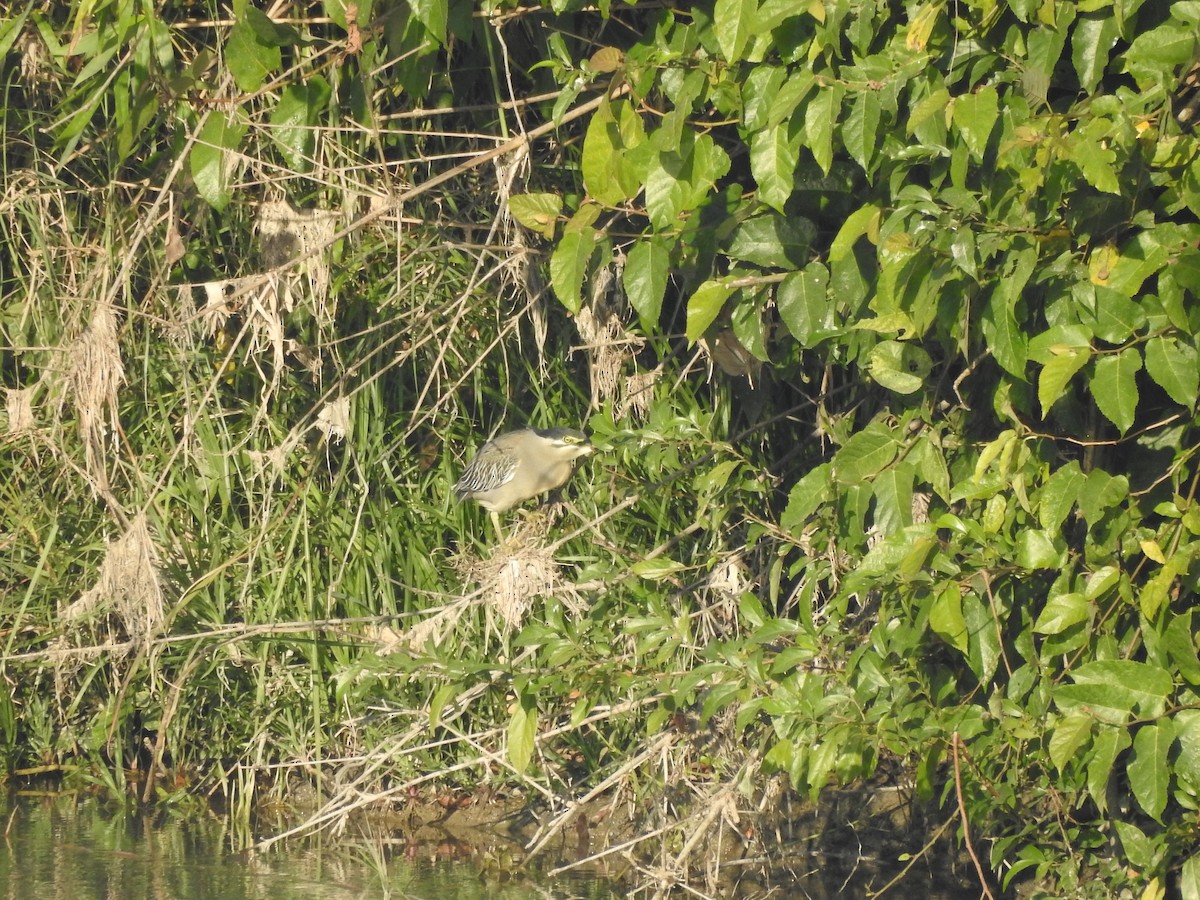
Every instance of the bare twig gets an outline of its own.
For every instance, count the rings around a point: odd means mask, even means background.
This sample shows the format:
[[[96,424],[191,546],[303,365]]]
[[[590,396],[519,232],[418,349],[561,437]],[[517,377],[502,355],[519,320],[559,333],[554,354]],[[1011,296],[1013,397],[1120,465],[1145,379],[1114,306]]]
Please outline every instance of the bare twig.
[[[985,896],[991,900],[995,900],[990,888],[982,866],[971,842],[968,817],[965,807],[965,803],[963,795],[960,762],[960,752],[961,740],[957,731],[952,734],[952,750],[954,767],[956,794],[963,831],[964,842],[976,869]]]

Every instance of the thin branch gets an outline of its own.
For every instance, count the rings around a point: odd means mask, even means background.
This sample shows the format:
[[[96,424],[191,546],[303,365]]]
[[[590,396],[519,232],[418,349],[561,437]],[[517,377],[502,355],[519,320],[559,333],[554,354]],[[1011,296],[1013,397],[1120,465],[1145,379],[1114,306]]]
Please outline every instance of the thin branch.
[[[961,742],[959,734],[956,730],[952,736],[952,747],[957,801],[962,824],[964,842],[975,867],[985,895],[990,900],[995,900],[990,888],[982,866],[971,842],[968,816],[965,807],[962,786],[960,763],[960,750]]]

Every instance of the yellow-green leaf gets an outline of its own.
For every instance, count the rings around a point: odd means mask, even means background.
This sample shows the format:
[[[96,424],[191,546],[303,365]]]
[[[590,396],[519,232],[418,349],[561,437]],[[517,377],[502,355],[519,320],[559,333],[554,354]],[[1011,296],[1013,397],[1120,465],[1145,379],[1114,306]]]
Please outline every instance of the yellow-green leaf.
[[[537,714],[535,706],[527,708],[524,702],[518,699],[507,730],[508,744],[508,760],[518,774],[524,773],[528,769],[533,753],[537,728]]]
[[[686,320],[686,336],[689,343],[695,343],[715,320],[734,290],[722,280],[709,280],[702,284],[688,301]]]
[[[950,583],[945,586],[935,599],[930,610],[930,626],[937,635],[965,655],[968,650],[968,632],[962,609],[962,597],[958,584]]]
[[[590,225],[584,229],[567,231],[553,251],[550,262],[551,283],[560,302],[573,314],[577,314],[582,306],[581,287],[596,245],[597,232]]]
[[[999,97],[994,87],[985,86],[972,93],[966,94],[955,98],[952,115],[952,120],[972,156],[977,160],[982,160],[985,152],[988,140],[999,116]]]
[[[629,251],[622,277],[622,282],[631,304],[637,312],[643,328],[648,333],[656,332],[668,278],[670,250],[668,243],[663,239],[655,237],[639,240]]]
[[[1198,388],[1200,384],[1200,366],[1195,348],[1173,337],[1155,336],[1148,341],[1145,348],[1145,365],[1148,375],[1177,403],[1190,409],[1196,404]]]
[[[508,200],[509,211],[517,222],[548,239],[553,239],[559,217],[562,211],[563,201],[561,196],[551,193],[512,194]]]
[[[1052,356],[1042,369],[1038,381],[1038,396],[1043,418],[1047,417],[1052,406],[1062,395],[1073,376],[1087,363],[1091,355],[1090,348],[1063,348],[1060,352]]]
[[[867,204],[847,216],[830,246],[828,255],[830,262],[837,262],[848,255],[859,238],[865,234],[872,243],[877,242],[881,215],[880,207],[875,204]]]
[[[1141,357],[1136,347],[1129,347],[1114,356],[1106,356],[1098,360],[1090,384],[1092,395],[1100,411],[1124,434],[1133,424],[1139,397],[1136,381],[1136,374],[1142,367]]]

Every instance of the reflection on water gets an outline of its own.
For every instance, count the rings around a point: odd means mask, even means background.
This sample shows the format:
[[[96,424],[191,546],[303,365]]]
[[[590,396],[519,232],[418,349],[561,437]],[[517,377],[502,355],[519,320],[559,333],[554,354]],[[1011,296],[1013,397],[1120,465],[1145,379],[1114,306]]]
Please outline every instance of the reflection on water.
[[[51,798],[14,798],[3,811],[7,830],[0,856],[0,897],[4,900],[111,900],[130,898],[161,900],[340,900],[389,897],[422,900],[438,898],[601,898],[626,896],[598,879],[560,877],[537,887],[526,879],[503,881],[487,875],[488,863],[472,859],[444,861],[434,851],[419,857],[387,852],[380,842],[342,840],[327,847],[316,841],[273,849],[265,854],[233,853],[230,848],[237,838],[218,817],[178,816],[133,810],[95,799],[63,796]]]
[[[376,836],[327,841],[317,837],[277,845],[265,853],[236,852],[253,841],[245,831],[232,831],[227,817],[159,808],[148,811],[77,795],[14,797],[0,807],[7,829],[0,855],[0,900],[300,900],[344,900],[364,898],[528,900],[603,900],[627,896],[627,889],[589,874],[544,875],[555,866],[571,861],[548,852],[543,871],[522,869],[513,861],[523,856],[521,839],[488,831],[471,840],[435,830],[429,838],[384,829]],[[860,842],[852,841],[839,853],[835,843],[822,855],[802,853],[765,869],[752,858],[727,863],[716,895],[724,897],[821,900],[871,895],[899,870],[895,859],[879,841],[875,866]],[[940,879],[922,865],[905,874],[895,895],[941,900],[978,895],[978,888]],[[652,896],[656,872],[643,870],[639,896]],[[675,896],[706,896],[681,889]]]

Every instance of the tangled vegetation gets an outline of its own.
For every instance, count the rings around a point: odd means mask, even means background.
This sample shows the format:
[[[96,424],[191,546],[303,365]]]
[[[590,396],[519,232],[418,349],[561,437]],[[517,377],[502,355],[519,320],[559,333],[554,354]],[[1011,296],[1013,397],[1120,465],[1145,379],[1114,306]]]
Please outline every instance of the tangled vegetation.
[[[632,809],[661,891],[695,877],[707,839],[771,855],[770,829],[745,824],[775,810],[782,786],[810,799],[895,772],[911,803],[937,810],[975,861],[986,891],[1034,879],[1052,896],[1200,896],[1200,670],[1194,618],[1200,529],[1197,398],[1200,381],[1200,159],[1195,131],[1200,2],[1069,0],[719,0],[703,4],[386,0],[257,6],[164,0],[22,1],[1,20],[0,366],[6,397],[0,452],[2,496],[0,740],[10,778],[50,770],[151,799],[219,793],[240,815],[305,783],[321,803],[300,829],[340,824],[356,809],[485,784],[547,810],[532,854],[598,801]],[[501,545],[449,487],[487,436],[524,422],[587,426],[601,451],[577,472],[563,503],[530,513]]]

